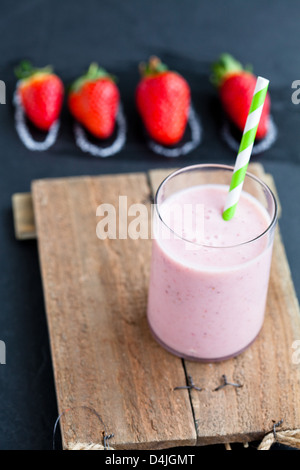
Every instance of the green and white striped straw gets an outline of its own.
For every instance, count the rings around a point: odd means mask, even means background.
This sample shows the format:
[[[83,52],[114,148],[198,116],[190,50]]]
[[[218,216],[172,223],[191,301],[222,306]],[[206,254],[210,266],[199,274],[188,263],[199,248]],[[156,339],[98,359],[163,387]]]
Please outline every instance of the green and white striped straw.
[[[245,126],[234,168],[231,182],[228,194],[223,213],[223,219],[228,220],[232,219],[235,213],[236,209],[242,189],[255,138],[262,111],[268,88],[269,80],[258,76],[251,104]]]

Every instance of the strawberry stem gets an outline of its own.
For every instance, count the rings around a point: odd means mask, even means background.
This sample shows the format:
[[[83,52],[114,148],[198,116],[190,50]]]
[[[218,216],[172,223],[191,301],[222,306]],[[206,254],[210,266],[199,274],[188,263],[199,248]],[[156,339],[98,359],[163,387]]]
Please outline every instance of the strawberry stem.
[[[52,67],[48,65],[48,66],[41,68],[37,68],[32,66],[31,62],[27,60],[24,60],[20,62],[20,63],[15,69],[15,74],[18,79],[25,79],[30,77],[35,74],[39,73],[43,73],[48,74],[52,73],[53,71]]]
[[[219,87],[225,78],[229,74],[236,73],[242,71],[251,71],[253,67],[249,66],[243,67],[241,63],[236,60],[233,56],[227,53],[222,53],[219,58],[218,61],[212,64],[212,70],[211,81],[215,86]]]
[[[159,58],[155,56],[151,56],[149,59],[148,63],[140,63],[139,68],[140,73],[142,77],[147,77],[159,74],[168,70],[168,67],[164,64],[163,64]]]
[[[104,68],[100,67],[99,67],[97,63],[93,62],[94,63],[91,63],[88,69],[85,74],[75,80],[71,85],[70,90],[74,91],[78,91],[87,81],[95,81],[102,78],[106,78],[116,82],[116,78],[112,75],[107,72]]]

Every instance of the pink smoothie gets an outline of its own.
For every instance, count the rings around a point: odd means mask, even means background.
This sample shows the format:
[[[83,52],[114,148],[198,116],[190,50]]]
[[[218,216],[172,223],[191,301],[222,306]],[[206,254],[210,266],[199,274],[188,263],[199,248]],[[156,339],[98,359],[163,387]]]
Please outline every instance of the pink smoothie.
[[[165,348],[182,357],[208,361],[219,360],[234,356],[249,346],[259,333],[263,323],[267,292],[272,250],[272,240],[268,233],[260,236],[270,226],[270,217],[262,205],[250,194],[242,192],[234,219],[224,222],[222,215],[228,188],[222,185],[202,185],[179,191],[162,203],[158,208],[162,221],[167,221],[167,226],[157,218],[154,228],[154,234],[148,304],[148,319],[151,330],[156,338]],[[204,221],[204,232],[198,229]]]

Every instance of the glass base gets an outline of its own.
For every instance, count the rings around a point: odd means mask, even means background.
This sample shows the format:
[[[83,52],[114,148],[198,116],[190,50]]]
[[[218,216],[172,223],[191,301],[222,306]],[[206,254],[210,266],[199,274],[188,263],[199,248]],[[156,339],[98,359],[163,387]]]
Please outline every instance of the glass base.
[[[227,356],[215,358],[201,358],[194,356],[189,356],[187,355],[174,350],[167,345],[156,335],[148,322],[151,333],[153,337],[156,341],[159,344],[166,350],[170,353],[176,356],[186,360],[197,362],[207,363],[218,362],[227,361],[225,360],[231,359],[239,355],[249,348],[255,341],[259,333],[256,335],[254,339],[243,348],[240,350]]]

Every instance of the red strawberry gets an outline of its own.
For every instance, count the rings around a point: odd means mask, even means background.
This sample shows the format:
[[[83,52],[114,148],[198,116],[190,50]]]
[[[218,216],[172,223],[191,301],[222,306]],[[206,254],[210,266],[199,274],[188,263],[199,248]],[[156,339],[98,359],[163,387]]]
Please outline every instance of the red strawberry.
[[[114,130],[117,112],[119,106],[120,96],[118,88],[115,83],[113,77],[107,73],[104,69],[99,68],[97,64],[92,63],[89,68],[86,74],[79,78],[72,84],[68,99],[69,108],[71,113],[76,120],[86,127],[89,132],[98,138],[105,139],[110,137]]]
[[[17,92],[19,96],[25,112],[30,121],[37,127],[42,130],[47,131],[51,126],[59,117],[63,101],[64,87],[61,80],[52,70],[50,66],[40,69],[35,68],[27,61],[23,61],[16,69],[16,75],[20,80]]]
[[[213,72],[212,81],[217,86],[221,102],[224,110],[232,122],[242,131],[243,131],[249,111],[256,82],[257,77],[249,70],[243,69],[242,65],[238,62],[229,54],[222,54],[217,62],[212,67]],[[267,93],[261,116],[256,135],[257,140],[265,137],[268,131],[269,125],[270,108],[271,102],[269,93]]]
[[[190,102],[190,89],[188,84],[184,78],[176,72],[168,70],[166,66],[156,57],[152,57],[147,65],[142,64],[141,69],[142,77],[136,89],[136,104],[146,129],[150,136],[156,141],[164,145],[173,145],[179,142],[183,136],[186,126],[188,118]]]

